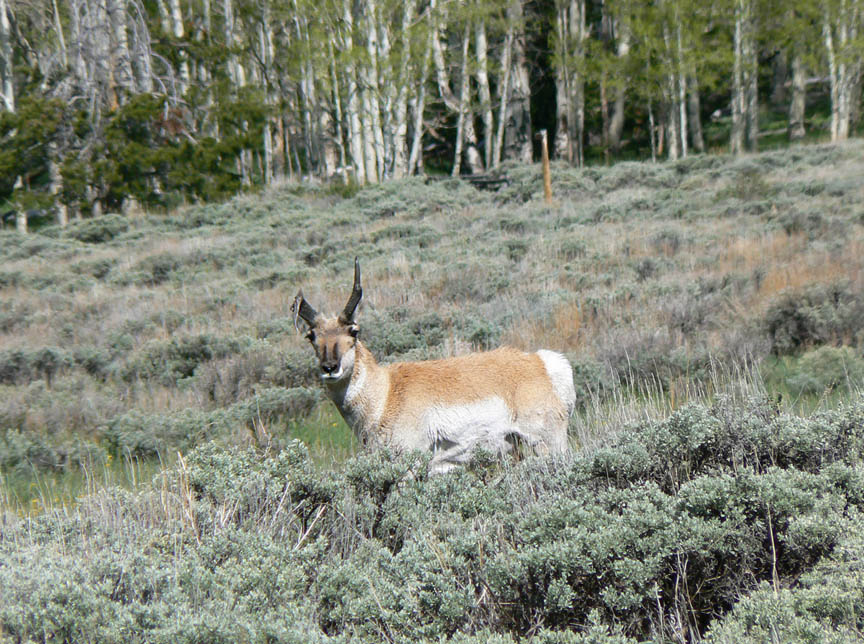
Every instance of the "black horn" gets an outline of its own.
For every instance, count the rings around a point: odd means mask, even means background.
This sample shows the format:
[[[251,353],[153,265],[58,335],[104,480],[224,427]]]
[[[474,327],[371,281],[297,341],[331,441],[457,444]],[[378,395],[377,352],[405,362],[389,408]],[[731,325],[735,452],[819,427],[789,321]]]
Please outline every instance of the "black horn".
[[[291,308],[295,329],[299,330],[298,322],[298,317],[301,318],[311,327],[315,325],[319,315],[312,306],[308,304],[303,295],[301,289],[296,296]]]
[[[354,282],[351,295],[343,311],[339,317],[339,321],[344,324],[352,324],[354,321],[354,317],[357,308],[362,298],[362,291],[360,271],[359,260],[355,256],[354,277]]]

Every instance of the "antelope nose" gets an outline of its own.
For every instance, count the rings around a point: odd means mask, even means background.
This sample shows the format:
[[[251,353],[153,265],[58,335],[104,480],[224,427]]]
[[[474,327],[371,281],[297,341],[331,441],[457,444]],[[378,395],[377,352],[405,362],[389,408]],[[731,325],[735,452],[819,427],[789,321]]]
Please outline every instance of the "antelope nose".
[[[327,362],[321,364],[322,371],[328,374],[331,374],[338,369],[338,362],[332,361],[334,362]]]

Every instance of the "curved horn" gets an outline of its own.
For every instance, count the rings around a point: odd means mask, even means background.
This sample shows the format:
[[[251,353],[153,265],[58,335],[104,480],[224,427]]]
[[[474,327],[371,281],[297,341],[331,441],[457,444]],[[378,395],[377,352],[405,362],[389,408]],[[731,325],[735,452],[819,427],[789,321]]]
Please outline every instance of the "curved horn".
[[[339,321],[344,324],[350,324],[354,322],[354,316],[358,305],[362,297],[362,292],[359,259],[355,256],[354,278],[354,282],[351,295],[343,311],[339,317]]]
[[[299,331],[298,321],[298,317],[301,318],[311,327],[315,325],[319,316],[318,312],[305,300],[301,289],[296,296],[291,308],[295,329]]]

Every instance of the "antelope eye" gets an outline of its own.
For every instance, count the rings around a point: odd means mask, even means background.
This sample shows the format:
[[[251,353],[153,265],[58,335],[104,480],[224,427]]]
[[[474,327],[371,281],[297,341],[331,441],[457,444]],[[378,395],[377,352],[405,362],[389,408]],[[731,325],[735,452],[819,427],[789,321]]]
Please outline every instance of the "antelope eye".
[[[355,326],[351,326],[348,330],[349,333],[352,337],[357,338],[360,332],[359,327]]]
[[[314,342],[316,337],[314,330],[310,330],[306,335],[307,339],[311,342]]]

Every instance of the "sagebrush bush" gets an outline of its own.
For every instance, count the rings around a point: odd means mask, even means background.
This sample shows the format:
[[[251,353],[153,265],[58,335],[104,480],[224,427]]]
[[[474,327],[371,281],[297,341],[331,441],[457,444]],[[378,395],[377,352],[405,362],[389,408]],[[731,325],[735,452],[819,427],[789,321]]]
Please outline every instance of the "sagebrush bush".
[[[130,229],[129,218],[115,214],[107,214],[99,217],[73,222],[65,229],[65,234],[72,238],[82,242],[94,244],[108,242]]]
[[[755,400],[745,404],[689,405],[664,421],[647,422],[626,431],[610,447],[560,460],[530,458],[503,465],[478,455],[471,467],[430,478],[427,455],[365,452],[334,471],[316,470],[305,447],[295,442],[262,450],[203,445],[156,479],[152,492],[101,491],[73,512],[48,513],[32,519],[13,518],[0,536],[0,629],[11,637],[111,641],[125,631],[133,641],[217,640],[384,642],[625,642],[706,636],[716,642],[763,641],[765,632],[787,633],[790,639],[825,628],[837,641],[861,628],[864,600],[856,574],[861,558],[860,518],[864,509],[864,401],[804,419],[783,414],[771,403]]]
[[[207,334],[191,336],[179,336],[166,341],[154,340],[147,343],[136,352],[125,364],[122,371],[122,378],[127,381],[154,379],[165,384],[176,384],[179,379],[192,377],[200,365],[214,359],[221,358],[252,348],[256,342],[249,337],[217,337]]]
[[[811,287],[798,291],[787,292],[778,297],[765,314],[763,325],[771,343],[771,351],[776,354],[783,354],[824,343],[851,343],[859,341],[864,327],[864,295],[859,286],[848,281],[835,284]]]
[[[791,392],[797,395],[818,395],[838,389],[847,391],[864,385],[864,360],[858,351],[848,347],[838,347],[825,346],[803,353],[793,372],[785,380]]]
[[[278,421],[306,417],[323,398],[320,390],[301,387],[291,388],[272,387],[265,389],[248,399],[240,401],[226,408],[222,407],[207,411],[190,408],[171,413],[143,414],[136,409],[113,417],[101,428],[99,433],[111,451],[119,456],[147,457],[157,456],[178,449],[187,450],[203,443],[217,438],[229,443],[244,438],[257,437],[256,427],[263,427],[268,434],[273,429],[268,426]]]

